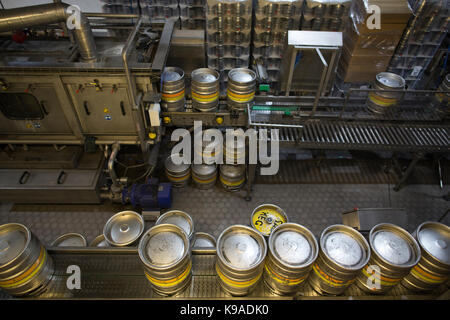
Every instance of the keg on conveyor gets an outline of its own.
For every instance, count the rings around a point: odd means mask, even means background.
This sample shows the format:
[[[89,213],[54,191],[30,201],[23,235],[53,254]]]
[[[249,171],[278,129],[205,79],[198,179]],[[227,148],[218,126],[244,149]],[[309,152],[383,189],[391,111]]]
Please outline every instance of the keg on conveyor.
[[[185,107],[185,75],[183,70],[177,67],[166,67],[163,72],[161,76],[162,88],[161,90],[162,94],[161,98],[162,102],[161,107],[162,105],[163,110],[173,112],[179,111],[183,111]]]
[[[222,185],[226,190],[231,191],[237,191],[241,189],[245,183],[246,177],[246,169],[245,165],[235,165],[221,164],[219,172],[219,179]]]
[[[317,293],[324,295],[340,295],[355,281],[357,276],[365,265],[366,266],[370,258],[370,248],[368,243],[364,237],[357,231],[350,227],[342,225],[333,225],[326,228],[322,233],[320,239],[320,249],[318,257],[316,261],[313,265],[313,269],[308,278],[308,282]]]
[[[142,237],[138,247],[139,258],[143,264],[145,276],[154,290],[159,294],[164,295],[173,295],[180,292],[188,286],[191,281],[192,275],[192,263],[189,238],[183,229],[173,224],[159,224],[149,229]]]
[[[256,87],[256,73],[250,69],[244,68],[237,68],[229,71],[228,75],[227,92],[227,100],[228,108],[231,110],[243,111],[247,110],[247,106],[251,106],[254,100]]]
[[[367,107],[369,111],[377,115],[383,115],[387,114],[390,110],[398,104],[403,96],[403,92],[405,88],[405,80],[400,76],[396,74],[387,72],[383,72],[376,75],[375,83],[373,84],[372,89],[377,90],[369,92],[369,96],[367,102]],[[386,92],[387,89],[390,92]]]
[[[112,216],[106,223],[103,230],[103,234],[106,241],[110,246],[118,247],[131,246],[136,246],[144,230],[145,224],[142,216],[134,211],[122,211]]]
[[[255,208],[252,213],[250,219],[250,225],[264,236],[268,238],[271,235],[272,231],[280,225],[288,222],[288,217],[286,213],[283,209],[278,206],[271,204],[264,204]]]
[[[245,164],[246,152],[246,138],[244,132],[239,130],[235,130],[230,134],[226,134],[223,141],[223,145],[224,163],[229,164]],[[231,138],[231,141],[226,140]]]
[[[264,266],[264,261],[267,251],[267,245],[263,236],[255,230],[249,227],[241,225],[236,225],[226,228],[220,235],[217,242],[216,270],[220,285],[225,291],[234,296],[245,296],[252,292],[262,277]]]
[[[192,179],[195,186],[200,189],[204,190],[212,188],[215,184],[217,180],[217,165],[213,164],[207,165],[209,164],[192,164]]]
[[[89,244],[89,247],[110,247],[109,243],[106,240],[103,234],[96,236]]]
[[[179,227],[187,234],[189,241],[192,241],[194,233],[194,222],[191,216],[187,213],[183,211],[179,210],[170,210],[161,215],[156,221],[155,225],[164,224],[173,224]]]
[[[43,245],[29,229],[22,224],[14,223],[9,223],[0,226],[0,288],[11,295],[15,296],[36,295],[42,293],[48,285],[54,273],[54,268],[52,259]]]
[[[438,91],[445,92],[449,92],[449,93],[436,93],[434,97],[433,98],[433,106],[435,107],[436,111],[445,116],[446,115],[450,115],[450,105],[449,100],[450,102],[450,74],[447,74],[447,75],[437,90]]]
[[[286,223],[277,227],[270,236],[268,242],[268,254],[266,259],[263,277],[265,282],[270,289],[277,294],[282,295],[291,295],[296,293],[306,282],[306,280],[318,255],[319,250],[319,246],[315,237],[308,229],[298,224],[290,223]]]
[[[205,68],[201,68],[194,70],[191,74],[191,86],[192,106],[194,110],[205,112],[217,111],[219,104],[219,73],[213,69]]]
[[[356,284],[359,288],[368,293],[385,294],[401,281],[419,261],[421,254],[419,246],[413,237],[405,230],[395,225],[386,223],[381,223],[372,228],[369,235],[369,240],[371,251],[371,257],[368,263],[362,270],[358,276]]]
[[[191,173],[191,169],[190,164],[175,164],[174,158],[179,156],[175,154],[172,154],[167,157],[165,161],[165,172],[166,176],[171,183],[175,187],[183,187],[187,185],[190,179]]]
[[[414,235],[421,248],[421,258],[416,266],[414,266],[409,274],[402,280],[401,285],[414,291],[430,291],[447,282],[450,276],[450,227],[437,222],[423,222],[414,233]]]

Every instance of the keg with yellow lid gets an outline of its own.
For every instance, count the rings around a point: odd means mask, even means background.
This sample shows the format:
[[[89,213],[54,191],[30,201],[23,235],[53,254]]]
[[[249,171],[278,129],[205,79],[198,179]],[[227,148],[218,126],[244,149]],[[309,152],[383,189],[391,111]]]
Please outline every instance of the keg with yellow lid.
[[[231,191],[237,191],[241,189],[245,183],[246,175],[245,165],[233,165],[221,164],[220,169],[219,179],[222,185],[226,190]]]
[[[264,280],[268,287],[277,294],[282,295],[292,295],[298,292],[305,283],[319,252],[319,246],[315,237],[308,229],[298,224],[292,223],[284,223],[276,228],[270,235],[268,242],[268,254],[265,261],[264,274]]]
[[[374,226],[371,230],[369,236],[369,242],[371,250],[371,257],[367,265],[361,271],[357,278],[356,285],[365,292],[379,294],[384,294],[388,292],[403,279],[418,262],[420,258],[421,254],[419,246],[412,236],[404,229],[392,224],[384,223]]]
[[[267,249],[267,245],[263,236],[255,230],[249,227],[241,225],[233,225],[224,230],[219,237],[217,241],[216,271],[220,284],[225,291],[234,296],[245,296],[252,292],[260,280],[262,276]]]
[[[53,262],[45,247],[27,227],[21,224],[15,223],[9,223],[0,226],[0,288],[9,294],[14,296],[37,295],[43,292],[47,287],[53,275],[54,271]]]
[[[450,276],[450,227],[441,223],[431,221],[422,223],[415,231],[414,235],[421,248],[421,258],[416,266],[414,266],[409,274],[402,280],[401,284],[405,287],[414,291],[430,291],[447,282]]]
[[[209,112],[214,111],[218,109],[219,101],[219,73],[213,69],[205,68],[200,68],[195,70],[191,74],[191,84],[192,106],[195,110],[203,112]]]
[[[322,232],[319,243],[320,249],[318,257],[316,261],[313,265],[313,270],[308,278],[308,282],[315,291],[320,294],[338,295],[343,293],[349,286],[355,282],[357,276],[364,266],[366,266],[370,258],[370,248],[366,239],[357,231],[350,227],[342,225],[333,225],[328,227]]]
[[[163,110],[168,111],[183,111],[185,106],[185,75],[183,70],[177,67],[166,67],[163,72],[161,76],[162,87],[161,94],[162,105]]]
[[[190,164],[185,164],[183,163],[179,164],[175,164],[174,157],[179,155],[173,154],[167,157],[165,161],[165,172],[167,179],[171,182],[174,187],[183,187],[187,185],[190,179],[191,175],[191,169]]]
[[[154,290],[161,295],[173,295],[179,293],[188,286],[191,281],[192,275],[192,263],[189,238],[185,232],[179,227],[173,224],[159,224],[149,229],[142,237],[139,243],[138,250],[139,257],[144,267],[144,272],[147,279]]]
[[[259,232],[265,237],[269,237],[271,233],[275,228],[284,223],[288,222],[288,218],[286,212],[278,206],[271,204],[264,204],[259,206],[254,209],[251,215],[251,226]]]

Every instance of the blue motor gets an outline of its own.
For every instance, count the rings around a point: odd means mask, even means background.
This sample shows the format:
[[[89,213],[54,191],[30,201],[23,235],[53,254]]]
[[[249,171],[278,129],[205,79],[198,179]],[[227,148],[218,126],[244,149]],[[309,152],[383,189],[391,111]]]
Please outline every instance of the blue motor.
[[[130,187],[125,187],[122,191],[122,203],[125,204],[130,203],[134,207],[140,207],[144,210],[154,210],[170,208],[172,199],[171,188],[171,183],[159,183],[158,179],[152,177],[147,184],[134,184]]]

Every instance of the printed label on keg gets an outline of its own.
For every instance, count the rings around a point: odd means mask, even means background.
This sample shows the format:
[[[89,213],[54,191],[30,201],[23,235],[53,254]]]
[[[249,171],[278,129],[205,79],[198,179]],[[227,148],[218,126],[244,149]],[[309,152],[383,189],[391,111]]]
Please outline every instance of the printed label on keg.
[[[286,221],[282,214],[277,211],[277,210],[269,208],[265,208],[264,210],[258,211],[254,214],[252,218],[252,222],[255,228],[260,232],[265,235],[269,235],[277,226],[282,224],[286,222]]]
[[[381,275],[380,269],[379,267],[375,265],[370,265],[372,266],[367,265],[367,266],[363,268],[362,273],[370,280],[374,281],[374,283],[372,282],[370,286],[368,281],[368,284],[367,282],[369,289],[373,290],[377,290],[381,289],[379,285],[376,284],[380,284],[384,286],[393,286],[399,283],[402,279],[403,278],[392,278]]]

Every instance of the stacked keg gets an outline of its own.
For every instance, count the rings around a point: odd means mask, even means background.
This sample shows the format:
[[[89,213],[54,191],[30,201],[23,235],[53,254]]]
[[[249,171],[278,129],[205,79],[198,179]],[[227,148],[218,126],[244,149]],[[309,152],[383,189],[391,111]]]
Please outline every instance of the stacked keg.
[[[222,185],[226,190],[231,191],[237,191],[241,189],[245,183],[246,177],[246,165],[235,165],[221,164],[219,172],[219,179]]]
[[[192,275],[192,263],[190,247],[190,242],[187,234],[179,226],[172,224],[158,224],[148,230],[142,237],[138,247],[138,251],[139,257],[143,265],[145,275],[151,286],[158,294],[170,296],[179,293],[188,286],[191,281]]]
[[[222,232],[219,237],[217,243],[216,270],[220,285],[228,293],[234,296],[245,296],[252,292],[262,277],[264,265],[264,261],[267,251],[267,245],[263,236],[255,230],[249,227],[241,225],[235,225],[229,227]]]
[[[166,67],[163,72],[161,76],[161,80],[162,86],[161,90],[162,94],[161,101],[162,99],[162,106],[163,110],[171,112],[182,111],[185,109],[185,78],[184,71],[179,68],[175,67]]]
[[[14,223],[0,225],[0,288],[4,290],[11,295],[15,296],[36,295],[42,293],[47,287],[54,273],[53,263],[52,259],[42,244],[30,230],[22,224]]]
[[[219,104],[219,73],[213,69],[205,68],[201,68],[194,70],[191,74],[191,87],[192,105],[193,109],[203,112],[208,112],[217,111]]]
[[[370,91],[367,103],[367,107],[369,111],[377,115],[384,115],[388,114],[393,107],[395,107],[403,96],[403,91],[405,88],[405,80],[400,76],[396,74],[387,72],[383,72],[378,74],[377,74],[375,82],[372,87],[375,91]]]
[[[192,164],[192,179],[195,186],[200,189],[204,190],[213,188],[216,182],[217,178],[217,164]]]
[[[282,295],[292,295],[297,293],[304,284],[312,268],[312,266],[318,255],[319,247],[314,235],[307,229],[300,225],[292,223],[285,223],[276,228],[271,234],[268,241],[268,255],[265,262],[264,277],[264,281],[271,290],[277,294]]]
[[[241,111],[239,112],[246,111],[248,106],[252,106],[254,99],[256,87],[256,73],[250,69],[244,68],[236,68],[229,71],[228,75],[227,96],[227,102],[229,110]]]
[[[140,237],[144,230],[144,222],[143,217],[139,214],[133,211],[122,211],[112,216],[106,223],[103,230],[103,234],[106,241],[110,246],[118,247],[131,246],[136,246]]]
[[[356,278],[363,268],[368,262],[370,258],[370,248],[368,243],[364,237],[357,231],[350,227],[342,225],[333,225],[326,228],[322,233],[320,239],[320,251],[317,259],[313,266],[313,271],[308,278],[308,282],[315,291],[322,295],[338,295],[343,293],[351,284],[355,282]]]
[[[228,130],[223,141],[223,145],[224,163],[229,164],[235,165],[240,164],[245,164],[246,154],[246,138],[245,134],[243,130]]]
[[[418,262],[421,256],[421,252],[419,246],[412,236],[405,230],[393,224],[381,223],[372,228],[369,235],[369,240],[371,251],[371,256],[368,264],[363,268],[361,273],[358,275],[356,285],[365,292],[379,294],[384,294],[389,291],[403,279]],[[374,266],[378,269],[375,273]]]
[[[166,176],[171,183],[175,187],[183,187],[187,185],[189,181],[191,174],[191,169],[190,164],[186,164],[182,163],[176,165],[173,158],[179,155],[171,154],[166,158],[165,163],[165,172]]]
[[[420,246],[422,254],[418,264],[414,266],[409,274],[402,280],[401,284],[408,289],[415,291],[430,291],[447,282],[450,275],[450,227],[440,223],[434,222],[424,222],[415,230],[414,235]]]
[[[349,14],[353,0],[336,0],[332,1],[310,0],[306,0],[303,11],[303,15],[301,25],[301,30],[328,31],[344,31],[347,25],[349,18]]]

